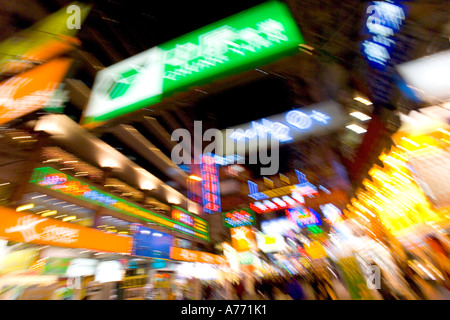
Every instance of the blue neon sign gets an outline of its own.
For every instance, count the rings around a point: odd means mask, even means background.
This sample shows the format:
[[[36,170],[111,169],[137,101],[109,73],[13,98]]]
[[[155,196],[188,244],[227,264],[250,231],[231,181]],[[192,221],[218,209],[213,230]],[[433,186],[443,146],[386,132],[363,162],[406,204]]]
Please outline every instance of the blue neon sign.
[[[246,154],[251,154],[257,152],[259,148],[274,143],[288,143],[304,139],[311,135],[317,135],[325,134],[333,130],[340,129],[348,120],[348,115],[340,104],[333,100],[329,100],[295,109],[290,111],[222,130],[223,141],[220,140],[221,144],[216,148],[224,153],[221,155],[233,155],[244,150]]]
[[[384,70],[391,57],[391,54],[395,46],[396,42],[394,35],[399,31],[406,16],[405,14],[404,7],[397,3],[381,1],[374,1],[368,6],[366,11],[369,15],[366,21],[365,30],[366,33],[370,34],[371,38],[362,42],[362,51],[366,58],[372,66],[381,70]]]
[[[265,138],[268,133],[273,137],[281,142],[287,142],[293,140],[293,138],[290,134],[290,127],[287,125],[280,122],[271,121],[266,119],[262,119],[260,120],[251,122],[251,128],[248,129],[242,132],[236,131],[231,134],[230,138],[238,141],[246,138],[250,140],[257,137]],[[324,113],[313,110],[309,115],[297,110],[289,111],[285,116],[285,121],[291,126],[299,130],[307,130],[311,128],[314,120],[323,124],[327,125],[331,117]]]

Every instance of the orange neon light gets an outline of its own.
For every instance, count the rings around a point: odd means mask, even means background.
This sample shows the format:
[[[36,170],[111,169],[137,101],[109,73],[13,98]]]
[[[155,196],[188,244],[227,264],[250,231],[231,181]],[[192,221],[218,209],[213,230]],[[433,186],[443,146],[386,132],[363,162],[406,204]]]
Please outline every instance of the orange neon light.
[[[35,214],[30,214],[17,212],[12,209],[4,207],[0,207],[0,238],[18,242],[26,242],[74,248],[81,248],[108,252],[127,253],[131,253],[132,241],[131,237],[106,233],[102,231],[77,225],[75,224],[62,222],[56,219],[48,218],[44,218]]]
[[[224,264],[225,260],[223,257],[205,252],[190,250],[182,248],[176,247],[171,247],[170,254],[170,259],[191,262],[197,262],[215,264]]]
[[[23,73],[19,75],[6,80],[0,84],[0,124],[6,123],[12,120],[39,109],[47,105],[69,69],[73,59],[63,58],[57,58]]]

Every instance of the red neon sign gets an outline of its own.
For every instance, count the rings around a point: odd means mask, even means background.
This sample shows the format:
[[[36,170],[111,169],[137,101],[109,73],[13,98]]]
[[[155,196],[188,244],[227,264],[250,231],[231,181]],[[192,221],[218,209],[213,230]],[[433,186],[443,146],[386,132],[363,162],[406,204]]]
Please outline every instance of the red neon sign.
[[[203,210],[208,213],[220,212],[221,208],[220,203],[220,198],[219,179],[217,165],[213,156],[207,155],[202,155],[201,160],[201,164],[200,168],[201,170],[202,184],[203,206]]]
[[[288,196],[284,196],[280,198],[276,197],[269,200],[258,201],[250,204],[250,208],[254,211],[260,214],[266,212],[290,208],[295,207],[305,203],[298,199]]]

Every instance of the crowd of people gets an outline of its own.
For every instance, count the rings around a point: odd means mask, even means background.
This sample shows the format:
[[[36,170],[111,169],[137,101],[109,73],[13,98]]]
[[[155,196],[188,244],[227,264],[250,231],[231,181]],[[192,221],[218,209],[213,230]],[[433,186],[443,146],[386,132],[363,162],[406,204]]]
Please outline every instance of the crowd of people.
[[[243,278],[231,283],[224,285],[217,281],[211,281],[203,283],[202,294],[202,300],[220,300],[225,299],[248,300],[328,300],[337,299],[332,282],[329,278],[315,274],[308,276],[293,275],[288,277],[277,276],[265,277],[257,277],[252,281],[246,283]]]
[[[202,290],[202,299],[205,300],[347,300],[352,299],[348,287],[343,279],[337,273],[312,271],[305,275],[274,276],[256,277],[251,281],[246,281],[245,276],[233,282],[220,283],[219,281],[211,281],[204,283]],[[403,272],[406,288],[401,290],[389,283],[389,279],[381,271],[380,278],[380,284],[378,288],[372,288],[372,290],[367,290],[362,294],[361,299],[394,300],[423,300],[446,299],[450,299],[450,293],[446,287],[436,284],[428,285],[421,283],[414,271],[410,268],[406,268]]]

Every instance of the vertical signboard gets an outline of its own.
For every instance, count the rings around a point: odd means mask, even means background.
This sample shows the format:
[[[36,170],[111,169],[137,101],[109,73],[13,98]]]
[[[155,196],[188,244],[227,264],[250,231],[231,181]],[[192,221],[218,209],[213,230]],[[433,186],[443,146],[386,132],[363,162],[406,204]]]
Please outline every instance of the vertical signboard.
[[[203,207],[203,211],[207,213],[215,213],[221,211],[220,191],[219,182],[219,176],[218,167],[212,154],[203,154],[201,157],[201,171],[202,185]]]

